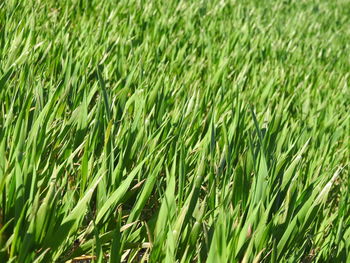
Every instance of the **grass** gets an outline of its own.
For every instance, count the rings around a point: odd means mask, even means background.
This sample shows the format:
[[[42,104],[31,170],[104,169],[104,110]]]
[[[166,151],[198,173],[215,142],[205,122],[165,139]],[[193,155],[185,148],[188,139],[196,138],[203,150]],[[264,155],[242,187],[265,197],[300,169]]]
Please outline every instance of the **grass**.
[[[86,254],[96,262],[265,262],[350,262],[350,179],[349,175],[350,149],[350,55],[349,5],[347,0],[279,1],[224,1],[62,0],[7,0],[0,3],[0,262],[64,262]]]

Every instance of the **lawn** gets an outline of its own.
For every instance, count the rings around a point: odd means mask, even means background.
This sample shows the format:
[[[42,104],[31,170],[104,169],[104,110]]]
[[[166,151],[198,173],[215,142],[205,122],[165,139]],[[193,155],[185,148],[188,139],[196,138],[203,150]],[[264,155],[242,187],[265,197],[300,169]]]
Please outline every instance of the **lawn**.
[[[96,262],[211,262],[215,263],[236,262],[350,262],[350,4],[347,0],[63,0],[4,0],[0,5],[0,262],[83,262],[77,257]]]

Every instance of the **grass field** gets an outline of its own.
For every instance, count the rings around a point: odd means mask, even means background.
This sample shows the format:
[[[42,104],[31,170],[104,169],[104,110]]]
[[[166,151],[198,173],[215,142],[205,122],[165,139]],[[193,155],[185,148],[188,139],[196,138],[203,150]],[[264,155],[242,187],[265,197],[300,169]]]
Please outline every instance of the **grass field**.
[[[119,0],[7,0],[0,3],[0,262],[64,262],[82,256],[96,262],[307,262],[350,262],[350,3],[346,0],[235,0]]]

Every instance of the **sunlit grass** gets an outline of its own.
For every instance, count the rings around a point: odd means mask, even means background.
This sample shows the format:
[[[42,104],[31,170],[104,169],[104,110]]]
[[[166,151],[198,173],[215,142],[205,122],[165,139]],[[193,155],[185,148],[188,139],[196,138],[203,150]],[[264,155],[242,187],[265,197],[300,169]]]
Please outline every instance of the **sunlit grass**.
[[[346,0],[284,1],[220,1],[66,0],[62,1],[44,0],[7,0],[0,4],[0,262],[64,262],[86,254],[96,262],[296,262],[346,262],[350,260],[349,162],[350,158],[350,55],[350,6]]]

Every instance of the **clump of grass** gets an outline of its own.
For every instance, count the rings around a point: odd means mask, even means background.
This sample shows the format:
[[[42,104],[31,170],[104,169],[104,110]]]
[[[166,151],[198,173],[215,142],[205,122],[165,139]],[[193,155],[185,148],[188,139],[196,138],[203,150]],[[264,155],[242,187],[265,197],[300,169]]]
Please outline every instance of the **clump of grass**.
[[[145,1],[141,0],[103,1],[69,0],[57,1],[7,0],[0,5],[0,262],[64,262],[84,255],[97,262],[349,262],[350,237],[349,188],[350,135],[349,104],[349,6],[345,0],[327,1]]]

